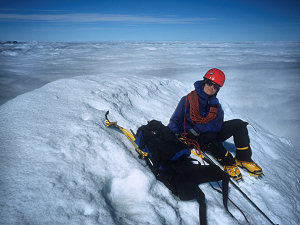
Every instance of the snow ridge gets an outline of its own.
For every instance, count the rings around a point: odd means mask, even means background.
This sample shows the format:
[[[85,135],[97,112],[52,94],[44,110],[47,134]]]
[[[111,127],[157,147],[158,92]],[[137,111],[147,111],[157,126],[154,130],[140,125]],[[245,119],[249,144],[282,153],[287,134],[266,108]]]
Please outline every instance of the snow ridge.
[[[184,84],[175,80],[155,78],[148,79],[137,77],[119,78],[110,73],[102,76],[87,76],[55,81],[39,89],[19,96],[0,107],[1,124],[0,129],[1,164],[0,173],[1,177],[0,196],[1,203],[0,218],[1,224],[142,224],[198,224],[198,206],[195,201],[183,202],[174,197],[164,185],[157,181],[142,160],[137,159],[133,148],[126,138],[115,130],[106,128],[103,123],[105,111],[110,110],[110,119],[117,122],[125,128],[135,130],[141,125],[152,119],[158,119],[166,125],[180,98],[190,91]],[[265,130],[253,121],[249,121],[257,128],[257,132],[250,128],[251,145],[254,150],[254,158],[262,167],[266,176],[263,180],[256,180],[244,172],[245,182],[239,186],[276,222],[282,224],[299,224],[300,220],[298,216],[299,208],[296,203],[300,201],[299,192],[299,157],[293,152],[293,148],[287,140],[278,138]],[[209,224],[238,224],[225,212],[220,195],[212,190],[207,183],[201,186],[207,198]],[[251,224],[269,224],[231,187],[229,196],[244,210]],[[228,120],[237,117],[225,101],[223,105]],[[230,205],[229,207],[238,220],[244,222],[242,216]],[[225,146],[234,153],[234,145],[229,141]]]

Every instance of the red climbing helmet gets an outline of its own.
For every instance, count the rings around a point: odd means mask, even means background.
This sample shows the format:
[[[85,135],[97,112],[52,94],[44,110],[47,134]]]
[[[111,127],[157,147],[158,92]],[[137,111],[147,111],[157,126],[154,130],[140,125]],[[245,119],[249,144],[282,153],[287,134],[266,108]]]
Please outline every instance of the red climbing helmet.
[[[225,74],[220,70],[216,68],[211,68],[213,69],[208,70],[206,74],[205,74],[203,78],[209,79],[210,80],[217,84],[221,87],[222,87],[225,81]]]

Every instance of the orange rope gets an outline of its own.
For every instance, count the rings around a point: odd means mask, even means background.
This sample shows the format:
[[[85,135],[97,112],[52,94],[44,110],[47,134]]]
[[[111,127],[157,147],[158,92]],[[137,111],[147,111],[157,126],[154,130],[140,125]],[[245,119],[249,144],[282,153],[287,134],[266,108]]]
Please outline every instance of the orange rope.
[[[241,213],[248,224],[250,224],[246,216],[242,210],[228,197],[228,199]],[[217,183],[220,189],[222,190],[222,188],[217,180]]]
[[[192,146],[193,149],[195,149],[196,154],[200,156],[202,160],[204,166],[205,164],[205,162],[204,162],[200,146],[198,142],[196,140],[192,139],[186,137],[187,133],[183,133],[182,135],[181,133],[181,138],[184,143],[190,147]]]
[[[201,115],[199,111],[199,101],[197,92],[195,90],[193,91],[187,95],[190,105],[190,116],[191,120],[195,123],[205,124],[214,119],[217,117],[217,108],[215,107],[210,107],[209,111],[206,117],[201,117]]]

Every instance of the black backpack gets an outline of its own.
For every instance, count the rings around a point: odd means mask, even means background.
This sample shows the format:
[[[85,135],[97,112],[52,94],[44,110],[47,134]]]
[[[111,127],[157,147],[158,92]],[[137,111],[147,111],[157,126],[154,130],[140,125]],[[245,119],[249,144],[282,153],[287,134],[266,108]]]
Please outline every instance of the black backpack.
[[[150,120],[147,125],[144,125],[138,128],[135,141],[142,151],[147,152],[151,163],[148,163],[148,165],[156,177],[160,176],[161,178],[162,176],[166,179],[170,179],[174,173],[174,168],[177,161],[190,155],[190,150],[187,149],[186,145],[179,141],[175,135],[170,129],[170,128],[164,125],[160,121],[154,120]]]

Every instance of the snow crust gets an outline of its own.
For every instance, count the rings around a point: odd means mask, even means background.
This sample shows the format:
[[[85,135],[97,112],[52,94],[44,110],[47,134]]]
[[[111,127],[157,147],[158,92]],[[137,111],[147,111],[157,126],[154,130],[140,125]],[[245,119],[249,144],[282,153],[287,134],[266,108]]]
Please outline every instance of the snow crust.
[[[1,179],[0,192],[0,224],[131,224],[173,224],[188,225],[199,224],[197,201],[183,202],[173,196],[163,184],[157,181],[143,161],[137,158],[133,147],[123,134],[104,126],[104,114],[109,109],[111,121],[117,121],[119,125],[135,131],[141,125],[152,119],[158,119],[166,125],[180,98],[191,90],[191,86],[176,80],[153,77],[145,78],[134,76],[121,78],[107,73],[100,76],[84,76],[54,81],[38,89],[19,96],[0,106],[0,157],[1,161],[0,170]],[[276,223],[296,225],[300,223],[299,212],[300,192],[299,169],[299,155],[287,139],[274,135],[252,120],[248,120],[256,130],[248,126],[253,152],[253,158],[263,169],[265,176],[263,180],[257,180],[244,172],[245,181],[240,184],[241,189]],[[221,195],[213,190],[207,183],[199,186],[206,194],[209,224],[219,225],[230,224],[247,224],[241,214],[229,202],[229,208],[237,220],[230,217],[223,208]],[[231,185],[229,196],[245,213],[251,224],[269,224]],[[227,120],[237,118],[246,119],[235,113],[223,97],[222,102]],[[230,140],[224,144],[234,155],[234,143]]]

